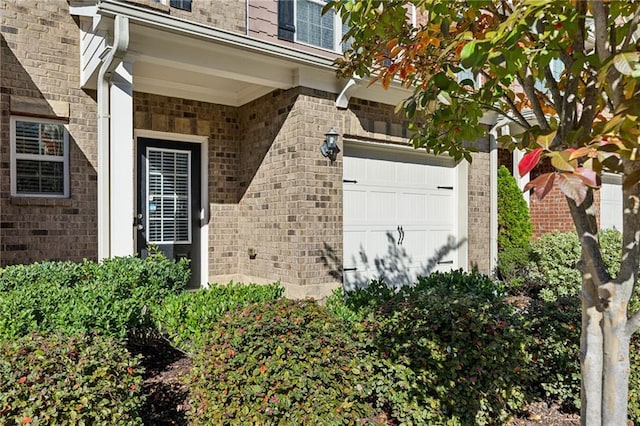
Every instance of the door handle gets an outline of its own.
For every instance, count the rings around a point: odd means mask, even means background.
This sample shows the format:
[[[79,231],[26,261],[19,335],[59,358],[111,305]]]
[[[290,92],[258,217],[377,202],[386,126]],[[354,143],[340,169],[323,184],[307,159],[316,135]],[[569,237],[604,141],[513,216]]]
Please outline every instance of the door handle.
[[[398,234],[398,245],[402,245],[404,239],[405,233],[402,226],[398,226],[397,228]]]
[[[144,229],[143,220],[143,215],[139,213],[134,219],[133,224],[133,225],[138,231],[142,231]]]

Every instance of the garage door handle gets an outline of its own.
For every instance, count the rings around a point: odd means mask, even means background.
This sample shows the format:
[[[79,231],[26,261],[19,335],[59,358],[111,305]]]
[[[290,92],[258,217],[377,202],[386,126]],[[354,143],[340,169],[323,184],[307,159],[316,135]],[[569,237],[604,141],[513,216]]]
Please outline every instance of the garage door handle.
[[[445,264],[453,264],[453,260],[449,260],[447,261],[441,261],[437,262],[438,265]]]
[[[404,238],[405,234],[402,226],[398,226],[397,230],[399,235],[398,238],[398,245],[402,245]]]
[[[343,179],[343,183],[355,183],[353,184],[357,183],[357,180],[355,180]]]
[[[441,189],[452,190],[454,189],[453,186],[437,186],[437,189]]]

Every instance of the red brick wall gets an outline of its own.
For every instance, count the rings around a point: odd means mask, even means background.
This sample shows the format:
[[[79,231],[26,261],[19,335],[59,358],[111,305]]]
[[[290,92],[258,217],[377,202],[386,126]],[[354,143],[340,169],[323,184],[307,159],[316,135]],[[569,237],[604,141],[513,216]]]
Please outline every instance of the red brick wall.
[[[556,183],[551,191],[540,201],[531,191],[530,202],[530,210],[534,231],[533,239],[537,239],[544,234],[556,231],[563,232],[573,232],[575,228],[569,209],[566,198]],[[544,161],[531,172],[531,180],[542,174],[555,171],[548,160],[542,160]],[[600,191],[594,191],[594,203],[596,207],[596,215],[598,222],[600,219]]]

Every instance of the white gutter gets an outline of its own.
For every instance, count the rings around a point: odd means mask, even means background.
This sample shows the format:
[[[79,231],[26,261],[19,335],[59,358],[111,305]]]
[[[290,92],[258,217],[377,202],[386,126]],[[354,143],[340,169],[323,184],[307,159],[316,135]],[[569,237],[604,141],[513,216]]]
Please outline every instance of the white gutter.
[[[245,5],[245,35],[249,36],[249,0],[246,0]]]
[[[97,91],[97,114],[98,172],[98,260],[110,257],[111,253],[110,232],[110,143],[110,117],[109,104],[111,79],[115,70],[125,57],[129,43],[129,18],[116,14],[114,22],[114,40],[113,44],[102,61],[98,76]]]

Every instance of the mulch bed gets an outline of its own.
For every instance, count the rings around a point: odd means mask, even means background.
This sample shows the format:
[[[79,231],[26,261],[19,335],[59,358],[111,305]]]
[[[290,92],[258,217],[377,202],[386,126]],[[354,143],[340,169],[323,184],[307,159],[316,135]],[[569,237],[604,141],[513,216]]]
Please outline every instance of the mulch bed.
[[[172,425],[185,426],[189,424],[184,413],[189,409],[187,387],[183,382],[192,366],[191,358],[187,355],[172,347],[168,342],[161,340],[155,340],[144,345],[137,345],[129,347],[132,353],[143,355],[142,364],[145,370],[143,389],[147,397],[146,402],[141,411],[141,416],[145,425]]]

